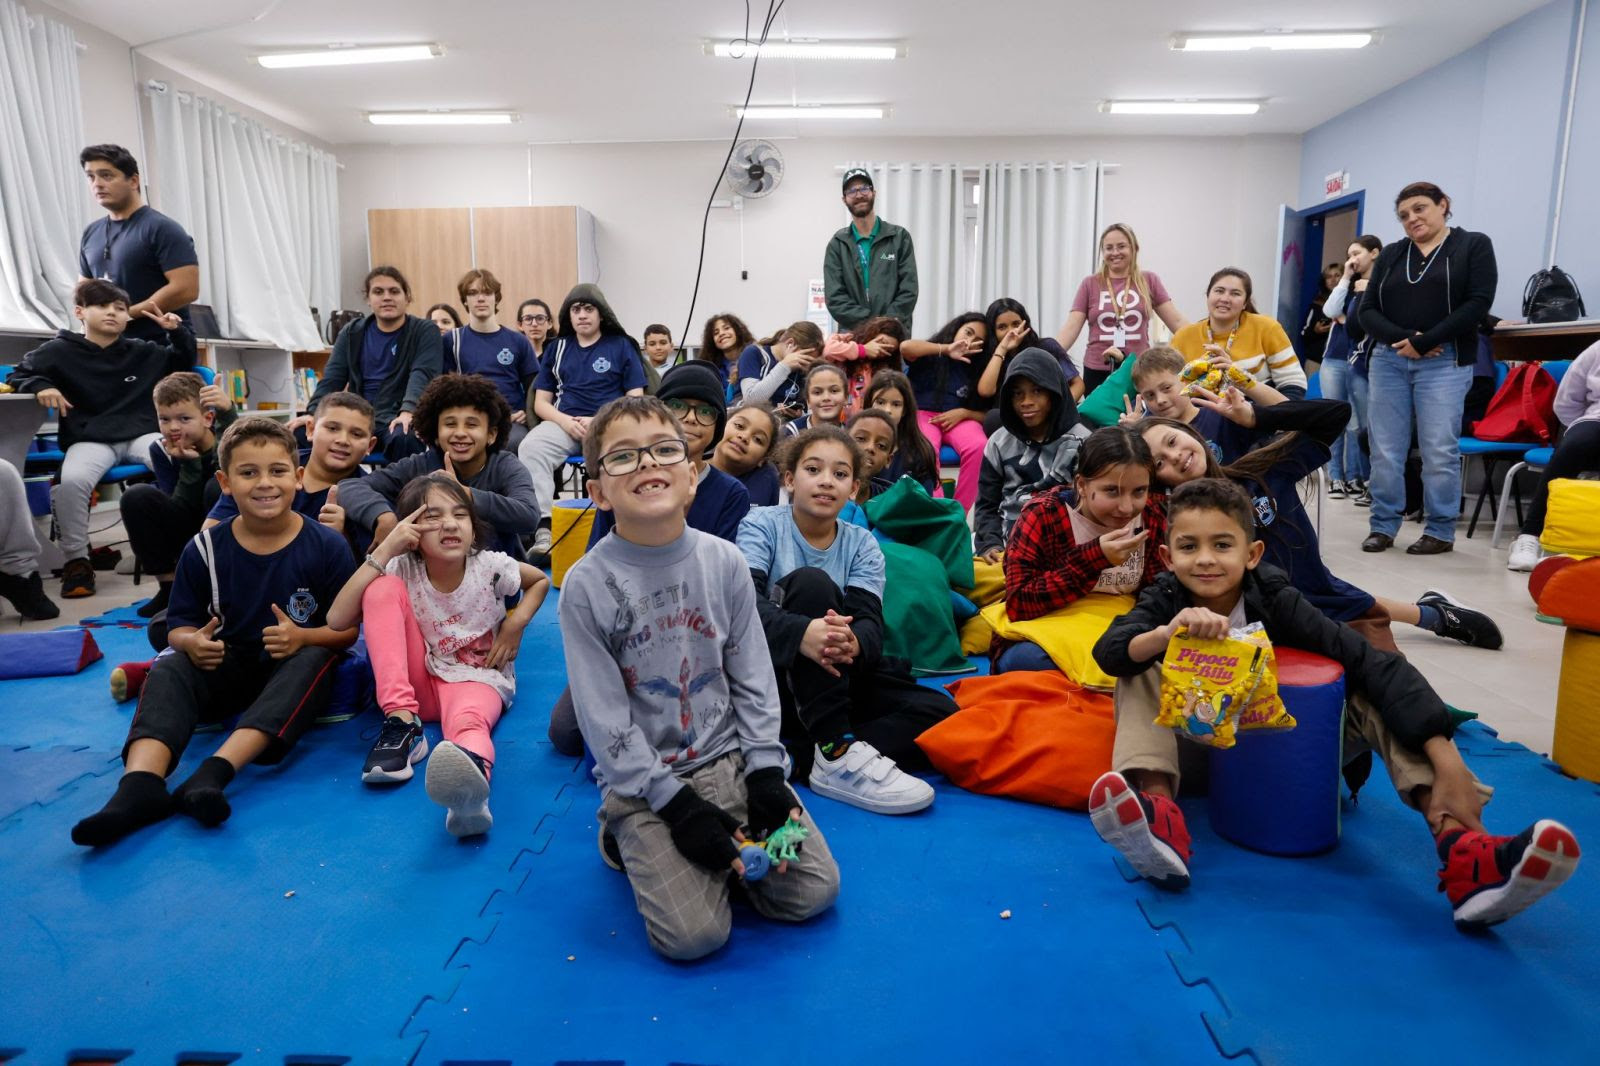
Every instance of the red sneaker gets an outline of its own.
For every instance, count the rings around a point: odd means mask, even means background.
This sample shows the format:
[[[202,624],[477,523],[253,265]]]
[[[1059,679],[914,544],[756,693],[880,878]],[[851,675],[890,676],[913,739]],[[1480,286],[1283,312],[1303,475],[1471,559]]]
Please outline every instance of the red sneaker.
[[[1122,774],[1113,771],[1103,774],[1091,787],[1089,811],[1092,823],[1100,837],[1118,850],[1141,876],[1164,889],[1181,890],[1188,887],[1190,879],[1187,863],[1191,854],[1191,842],[1181,810],[1171,798],[1134,791]]]
[[[1443,868],[1439,872],[1439,890],[1446,892],[1453,907],[1455,925],[1462,931],[1479,931],[1516,915],[1561,885],[1575,870],[1581,853],[1573,832],[1555,820],[1542,819],[1515,837],[1495,836],[1475,831],[1457,831],[1437,839]]]
[[[119,702],[138,698],[145,680],[153,661],[124,662],[113,670],[110,676],[110,689],[113,699]]]

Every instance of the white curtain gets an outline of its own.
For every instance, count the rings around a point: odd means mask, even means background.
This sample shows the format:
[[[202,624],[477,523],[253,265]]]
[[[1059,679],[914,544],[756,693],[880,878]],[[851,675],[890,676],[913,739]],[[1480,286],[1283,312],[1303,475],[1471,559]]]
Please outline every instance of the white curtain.
[[[208,99],[152,83],[149,87],[155,129],[153,203],[192,233],[201,267],[200,302],[211,305],[224,335],[264,341],[294,350],[324,347],[309,308],[317,307],[325,319],[338,305],[337,161],[331,155],[278,134]]]
[[[1040,336],[1052,336],[1066,319],[1079,281],[1094,270],[1100,162],[1079,163],[988,163],[982,167],[976,286],[978,311],[993,299],[1005,296],[1019,300],[1027,309]]]
[[[61,327],[71,323],[72,291],[79,275],[77,252],[82,231],[91,214],[77,157],[83,143],[76,40],[69,26],[29,13],[12,0],[0,0],[0,101],[0,200],[0,326],[32,329]]]
[[[869,170],[876,194],[875,206],[879,216],[908,230],[913,240],[918,273],[919,293],[912,326],[912,335],[921,339],[932,335],[940,326],[967,308],[970,250],[964,196],[965,169],[956,163],[847,163]]]

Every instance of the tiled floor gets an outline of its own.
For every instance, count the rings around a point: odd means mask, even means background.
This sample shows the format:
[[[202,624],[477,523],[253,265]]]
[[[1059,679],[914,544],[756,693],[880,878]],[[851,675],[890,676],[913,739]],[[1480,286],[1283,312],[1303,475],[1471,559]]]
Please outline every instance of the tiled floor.
[[[1394,630],[1397,643],[1450,704],[1476,712],[1505,738],[1547,754],[1551,742],[1563,629],[1536,621],[1525,575],[1505,570],[1505,547],[1491,553],[1487,526],[1467,540],[1463,522],[1452,554],[1429,557],[1407,556],[1402,549],[1420,534],[1420,525],[1407,523],[1394,550],[1375,555],[1360,552],[1360,542],[1367,532],[1367,511],[1345,501],[1331,500],[1325,502],[1322,538],[1324,556],[1334,573],[1372,592],[1396,599],[1411,599],[1434,587],[1494,616],[1505,637],[1505,648],[1494,652],[1468,648],[1413,627],[1398,624]],[[64,612],[57,622],[27,624],[27,628],[50,628],[71,623],[150,595],[154,584],[147,577],[136,589],[129,574],[98,573],[97,594],[92,598],[58,602]],[[96,546],[123,539],[113,508],[97,511],[90,529],[109,528],[92,539]],[[8,606],[0,620],[0,632],[14,631],[22,624]],[[60,581],[46,580],[47,591],[56,599]]]

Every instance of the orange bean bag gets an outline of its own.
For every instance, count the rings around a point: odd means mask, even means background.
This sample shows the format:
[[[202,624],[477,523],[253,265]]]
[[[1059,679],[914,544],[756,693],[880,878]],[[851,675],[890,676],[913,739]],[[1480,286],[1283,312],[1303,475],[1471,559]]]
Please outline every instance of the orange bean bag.
[[[1549,577],[1538,598],[1538,608],[1541,614],[1561,619],[1569,629],[1600,633],[1600,586],[1600,557],[1577,561],[1562,568]]]
[[[1058,671],[1016,671],[993,676],[965,679],[948,686],[958,705],[958,711],[922,734],[917,741],[935,767],[960,787],[982,794],[999,795],[1072,810],[1087,810],[1089,789],[1097,777],[1110,769],[1115,727],[1112,695],[1079,688]]]

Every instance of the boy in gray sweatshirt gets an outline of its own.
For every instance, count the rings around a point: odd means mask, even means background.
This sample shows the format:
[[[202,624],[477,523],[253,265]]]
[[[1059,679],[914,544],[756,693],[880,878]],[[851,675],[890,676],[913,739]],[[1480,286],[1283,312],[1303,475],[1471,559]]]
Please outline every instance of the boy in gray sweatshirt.
[[[568,573],[558,605],[566,662],[579,727],[596,762],[603,850],[628,875],[652,947],[671,959],[696,959],[722,947],[730,933],[729,877],[744,872],[735,835],[759,840],[795,816],[809,831],[798,857],[747,886],[752,907],[769,918],[801,922],[833,905],[840,878],[828,845],[786,782],[787,758],[779,737],[780,712],[775,677],[744,558],[733,544],[686,527],[685,514],[696,488],[682,428],[659,399],[626,396],[602,407],[588,427],[583,446],[594,504],[615,516],[614,534],[601,540]]]
[[[992,562],[997,561],[1024,506],[1033,496],[1063,484],[1070,484],[1081,439],[1070,432],[1077,420],[1076,407],[1057,359],[1041,349],[1028,347],[1016,355],[1007,369],[997,400],[1003,427],[990,436],[983,453],[978,499],[973,509],[975,555]]]

